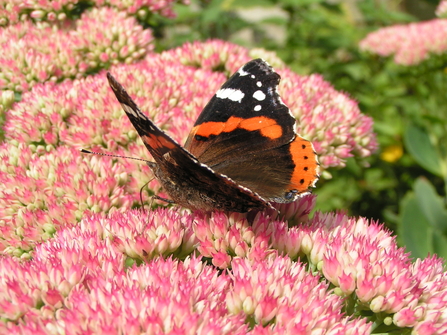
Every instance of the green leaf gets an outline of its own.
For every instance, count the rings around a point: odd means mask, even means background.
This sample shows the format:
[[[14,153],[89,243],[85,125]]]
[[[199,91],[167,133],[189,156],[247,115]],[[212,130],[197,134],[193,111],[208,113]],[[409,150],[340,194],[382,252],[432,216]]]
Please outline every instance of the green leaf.
[[[418,178],[414,185],[414,192],[408,192],[405,196],[401,203],[401,223],[398,229],[398,237],[401,243],[406,246],[411,253],[413,257],[423,258],[429,254],[436,254],[441,257],[447,258],[447,210],[442,199],[436,192],[433,186],[426,180],[422,178]]]
[[[438,154],[436,149],[431,142],[429,135],[425,129],[418,127],[411,123],[407,128],[405,132],[404,137],[406,147],[415,160],[424,168],[430,172],[438,176],[443,177],[442,164],[441,159]]]
[[[411,256],[415,258],[423,258],[434,251],[431,239],[432,234],[430,225],[424,214],[418,206],[418,202],[413,192],[408,192],[401,202],[401,223],[398,227],[398,236],[400,244],[405,245],[407,250],[411,252]]]
[[[434,253],[440,257],[441,257],[447,260],[447,239],[445,235],[437,234],[435,233],[433,237],[433,245]]]
[[[427,179],[419,177],[416,181],[414,185],[414,189],[418,204],[424,215],[432,227],[440,233],[445,235],[447,232],[447,211],[445,207],[443,199],[437,194],[435,189]]]

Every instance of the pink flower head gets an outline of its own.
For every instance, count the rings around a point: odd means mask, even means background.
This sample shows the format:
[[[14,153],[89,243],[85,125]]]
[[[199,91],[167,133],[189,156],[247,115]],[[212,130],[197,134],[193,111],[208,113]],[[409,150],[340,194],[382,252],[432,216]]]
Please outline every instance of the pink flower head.
[[[319,329],[324,329],[328,334],[337,329],[346,329],[354,326],[355,322],[346,320],[339,311],[343,301],[328,290],[327,284],[320,282],[318,278],[306,272],[304,267],[298,263],[291,262],[289,258],[274,257],[267,260],[250,262],[246,259],[235,258],[232,263],[233,288],[227,295],[227,304],[230,312],[234,314],[243,313],[252,322],[259,326],[254,328],[253,334],[257,334],[260,330],[258,327],[272,325],[282,333],[287,334],[310,334]],[[370,326],[364,326],[360,334],[369,334]]]
[[[349,218],[342,214],[322,214],[318,213],[302,231],[301,244],[301,251],[305,254],[311,268],[320,270],[323,276],[334,285],[336,294],[347,297],[358,306],[364,309],[366,305],[373,313],[381,313],[383,319],[388,314],[384,322],[401,328],[412,327],[423,329],[434,329],[433,334],[442,334],[436,330],[445,329],[447,323],[440,310],[445,306],[446,290],[445,272],[439,260],[435,258],[427,259],[423,261],[417,260],[413,267],[408,256],[403,250],[398,248],[393,237],[377,223],[369,223],[365,220]],[[434,303],[427,304],[427,299]]]
[[[387,56],[394,55],[394,59],[395,63],[409,66],[419,64],[431,55],[442,54],[446,52],[447,48],[447,20],[443,19],[434,19],[434,20],[403,25],[399,25],[383,28],[370,34],[360,42],[360,49],[374,53],[383,56]]]
[[[88,50],[85,54],[87,63],[91,69],[102,68],[108,68],[111,64],[126,63],[131,63],[142,58],[149,52],[153,50],[153,39],[151,31],[143,28],[138,24],[134,18],[126,17],[126,14],[113,9],[104,7],[99,9],[94,9],[82,15],[81,19],[76,22],[76,29],[71,32],[71,37],[74,43],[79,50]]]
[[[284,63],[274,53],[261,49],[257,49],[249,50],[240,46],[224,41],[215,39],[204,42],[200,42],[186,43],[180,47],[166,51],[161,54],[162,59],[168,61],[179,62],[184,65],[192,66],[208,70],[224,69],[225,75],[230,76],[240,68],[245,63],[253,59],[262,57],[277,69],[284,68]]]
[[[113,244],[116,249],[133,259],[148,260],[158,256],[162,256],[166,257],[173,254],[178,256],[189,255],[194,249],[197,242],[192,230],[192,219],[191,215],[171,210],[161,209],[154,211],[134,211],[124,214],[116,212],[107,218],[102,218],[100,214],[84,220],[80,225],[88,227],[91,225],[94,227],[101,226],[100,231],[106,236],[113,237]]]
[[[138,196],[137,188],[132,188],[132,180],[128,180],[128,176],[125,168],[121,163],[113,164],[110,159],[102,159],[82,156],[77,150],[61,147],[47,153],[45,148],[35,147],[36,153],[32,153],[29,147],[22,144],[17,147],[6,142],[0,148],[0,215],[1,219],[0,224],[3,238],[0,244],[2,251],[19,256],[29,251],[36,242],[46,240],[51,237],[57,227],[74,223],[82,217],[83,212],[107,212],[114,209],[124,210],[129,209]]]
[[[21,92],[26,91],[37,83],[49,81],[56,81],[66,78],[82,77],[87,71],[91,72],[121,62],[130,63],[142,58],[153,49],[153,38],[150,30],[143,30],[134,18],[128,18],[123,14],[109,8],[103,8],[85,12],[76,23],[75,29],[68,27],[57,28],[44,25],[35,25],[27,21],[3,29],[0,39],[2,46],[2,53],[0,57],[0,64],[3,70],[0,88]]]
[[[104,254],[102,246],[106,246],[108,241],[101,241],[85,234],[72,234],[80,239],[78,246],[73,248],[76,243],[68,240],[69,235],[58,237],[58,243],[68,243],[66,251],[62,254],[37,251],[37,258],[22,264],[18,261],[7,257],[1,259],[0,279],[2,283],[8,283],[8,290],[2,290],[0,297],[0,316],[16,322],[0,322],[0,328],[3,333],[26,333],[32,330],[47,333],[44,329],[58,329],[66,333],[118,333],[135,334],[144,329],[156,333],[163,332],[195,334],[246,334],[248,330],[242,315],[233,315],[228,313],[225,302],[226,294],[230,287],[230,279],[228,275],[220,274],[214,268],[204,265],[198,258],[188,258],[183,262],[160,258],[138,267],[134,267],[125,272],[122,269],[122,263]]]

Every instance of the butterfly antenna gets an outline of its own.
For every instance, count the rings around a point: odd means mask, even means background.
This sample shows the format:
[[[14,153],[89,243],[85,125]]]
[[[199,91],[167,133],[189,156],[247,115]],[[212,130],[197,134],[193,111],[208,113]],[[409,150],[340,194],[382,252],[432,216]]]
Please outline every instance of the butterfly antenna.
[[[144,159],[127,156],[116,155],[104,153],[90,151],[85,149],[80,149],[81,153],[84,153],[98,155],[112,157],[123,158],[135,160],[146,162],[151,162],[149,161]]]

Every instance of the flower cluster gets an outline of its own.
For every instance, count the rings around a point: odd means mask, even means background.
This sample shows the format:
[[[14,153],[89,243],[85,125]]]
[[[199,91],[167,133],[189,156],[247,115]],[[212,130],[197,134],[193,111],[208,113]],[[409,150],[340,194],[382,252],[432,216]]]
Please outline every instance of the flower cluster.
[[[50,1],[34,0],[2,0],[0,7],[0,26],[5,26],[9,24],[13,24],[30,19],[37,21],[57,22],[73,18],[80,9],[89,6],[100,8],[104,6],[109,6],[131,15],[135,15],[141,18],[147,18],[151,13],[156,13],[169,18],[176,17],[172,7],[175,3],[180,2],[184,4],[189,4],[188,0],[179,1],[177,0],[166,0],[162,1],[154,0],[125,1],[113,0],[98,0],[94,1],[80,0],[54,0]]]
[[[0,291],[0,318],[10,321],[0,323],[0,332],[16,334],[31,330],[56,329],[63,331],[81,328],[95,333],[106,330],[117,334],[122,330],[148,329],[154,332],[182,331],[187,334],[204,333],[255,334],[313,334],[318,331],[328,334],[371,334],[373,321],[377,326],[413,330],[414,334],[444,334],[447,329],[447,316],[442,312],[447,302],[447,277],[441,260],[433,257],[411,263],[407,254],[397,247],[394,238],[380,225],[340,214],[319,214],[299,227],[287,227],[287,222],[274,220],[261,213],[252,218],[220,213],[205,217],[164,209],[150,212],[134,211],[86,217],[76,226],[69,226],[58,232],[54,238],[36,248],[32,260],[23,263],[7,256],[0,259],[0,282],[9,288]],[[226,244],[229,257],[224,273],[203,261],[209,257],[214,264],[222,255],[208,255],[210,243],[219,248]],[[195,247],[203,259],[192,257]],[[249,252],[242,250],[247,243],[251,244]],[[173,260],[170,255],[186,260],[182,262]],[[202,220],[210,226],[208,232]]]
[[[18,257],[27,258],[37,242],[48,240],[56,230],[68,224],[73,224],[80,220],[84,213],[107,212],[115,210],[124,211],[131,208],[132,204],[138,201],[138,190],[137,181],[128,175],[130,162],[119,162],[113,163],[111,159],[81,156],[80,151],[64,147],[60,147],[50,152],[45,152],[45,148],[41,146],[36,148],[37,153],[33,153],[30,147],[22,144],[17,147],[9,143],[4,143],[0,148],[0,228],[1,232],[0,249],[3,253],[11,254]]]
[[[244,258],[254,259],[263,258],[263,250],[270,245],[283,254],[297,259],[300,246],[299,240],[292,234],[287,237],[288,225],[297,225],[308,221],[308,215],[313,208],[316,198],[312,195],[308,195],[290,204],[277,205],[280,214],[271,210],[264,213],[252,213],[246,214],[234,213],[226,214],[218,212],[206,215],[195,216],[196,223],[194,227],[195,236],[200,242],[198,249],[203,256],[210,258],[214,266],[224,269],[230,266],[232,259],[232,255]],[[259,254],[261,249],[261,257]]]
[[[288,258],[274,256],[263,260],[257,260],[251,261],[247,259],[235,258],[231,264],[232,268],[233,286],[228,294],[226,300],[229,311],[234,314],[241,313],[245,314],[248,322],[255,324],[252,334],[311,334],[324,329],[324,334],[370,334],[371,324],[367,324],[365,319],[351,319],[343,317],[341,311],[343,304],[342,299],[328,290],[328,284],[320,281],[320,277],[311,275],[307,272],[302,264],[293,262]]]
[[[108,217],[97,215],[84,219],[77,227],[68,227],[57,234],[55,238],[37,247],[33,259],[27,262],[21,262],[10,257],[1,258],[0,279],[8,288],[0,293],[0,316],[5,322],[0,322],[0,332],[14,334],[35,331],[47,333],[51,328],[68,333],[86,332],[97,333],[121,333],[139,333],[141,329],[157,333],[181,332],[187,334],[309,334],[322,329],[328,334],[369,334],[371,327],[364,319],[352,319],[342,314],[343,300],[334,294],[319,277],[309,274],[303,265],[279,256],[265,248],[258,252],[260,257],[251,260],[235,257],[231,264],[232,271],[224,274],[197,258],[189,256],[182,262],[161,257],[149,258],[141,265],[125,269],[126,257],[133,257],[122,248],[122,233],[137,231],[142,235],[138,241],[147,240],[158,249],[158,255],[167,255],[159,248],[173,242],[179,251],[178,233],[183,234],[184,255],[192,253],[191,244],[186,237],[193,223],[189,214],[185,219],[181,213],[159,210],[149,213],[135,211],[124,214],[116,213]],[[166,234],[170,227],[178,231]]]
[[[200,42],[186,43],[178,48],[166,51],[161,54],[161,58],[166,61],[180,62],[181,64],[200,68],[207,70],[224,72],[225,75],[229,76],[236,72],[242,65],[255,58],[263,58],[277,70],[286,67],[275,53],[267,51],[263,49],[254,49],[250,50],[234,44],[220,40],[209,40],[206,42]]]
[[[251,219],[233,214],[229,216],[222,213],[216,213],[209,217],[198,217],[194,230],[199,241],[198,250],[203,256],[210,258],[215,266],[222,268],[234,267],[235,261],[238,257],[253,261],[270,258],[273,250],[294,260],[301,259],[308,263],[309,268],[319,272],[334,288],[336,294],[346,298],[354,310],[371,312],[382,315],[386,324],[402,328],[431,329],[432,333],[421,330],[420,334],[443,334],[447,329],[447,317],[439,312],[447,302],[447,276],[443,269],[442,260],[435,258],[419,260],[413,266],[408,255],[396,245],[394,237],[379,224],[361,219],[350,218],[343,214],[324,214],[318,213],[309,222],[293,227],[288,227],[287,222],[276,221],[262,213]],[[264,298],[265,292],[255,296]]]
[[[140,334],[142,329],[150,333],[169,333],[176,332],[186,334],[245,334],[247,330],[242,315],[232,315],[227,312],[225,301],[225,295],[230,286],[229,276],[219,274],[216,270],[204,265],[196,258],[191,258],[181,262],[168,259],[158,258],[141,267],[134,267],[125,272],[123,258],[114,249],[107,240],[101,240],[91,234],[79,234],[66,234],[72,238],[59,238],[57,243],[50,243],[40,250],[36,250],[36,257],[28,263],[21,263],[11,258],[1,258],[1,283],[6,283],[8,290],[2,290],[0,313],[6,322],[0,322],[0,333],[17,334],[35,332],[45,334],[59,332],[70,334],[88,333],[101,334]]]
[[[138,261],[147,261],[161,256],[165,258],[169,256],[173,255],[179,258],[183,258],[191,254],[195,249],[197,241],[192,229],[193,221],[193,216],[189,213],[178,210],[159,210],[154,211],[152,215],[145,211],[131,211],[124,215],[120,213],[116,212],[105,218],[103,214],[97,214],[87,219],[82,220],[79,225],[78,231],[84,234],[97,234],[104,239],[110,238],[115,249],[129,258]]]
[[[60,28],[43,24],[35,25],[28,21],[4,28],[0,39],[2,46],[2,53],[0,57],[0,65],[2,69],[0,76],[0,89],[7,89],[19,92],[26,91],[37,83],[49,81],[60,81],[66,78],[77,78],[111,65],[124,62],[130,63],[141,58],[153,49],[151,30],[145,30],[138,24],[134,18],[129,18],[124,14],[108,8],[100,8],[84,13],[80,19],[76,21],[74,29],[69,29],[68,25]]]
[[[370,34],[360,42],[360,49],[367,51],[383,56],[389,56],[394,55],[394,59],[395,63],[405,65],[415,65],[420,63],[432,55],[444,54],[447,50],[447,19],[435,19],[433,20],[424,22],[412,23],[405,25],[399,25],[383,28]]]
[[[439,3],[435,13],[436,13],[437,16],[441,18],[447,18],[447,1],[445,0],[441,0],[440,3]]]

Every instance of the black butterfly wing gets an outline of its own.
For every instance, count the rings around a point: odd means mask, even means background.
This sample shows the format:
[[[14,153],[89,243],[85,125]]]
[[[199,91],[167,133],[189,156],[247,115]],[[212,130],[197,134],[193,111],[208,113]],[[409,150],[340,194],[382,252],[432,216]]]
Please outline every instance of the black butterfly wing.
[[[263,59],[256,59],[247,63],[230,78],[211,99],[198,118],[185,144],[185,148],[201,162],[210,166],[213,170],[228,176],[238,183],[254,191],[264,198],[277,202],[289,202],[295,200],[298,195],[308,192],[308,188],[313,186],[318,177],[318,164],[315,153],[310,142],[297,135],[295,131],[295,119],[288,108],[282,101],[276,90],[281,78]]]

